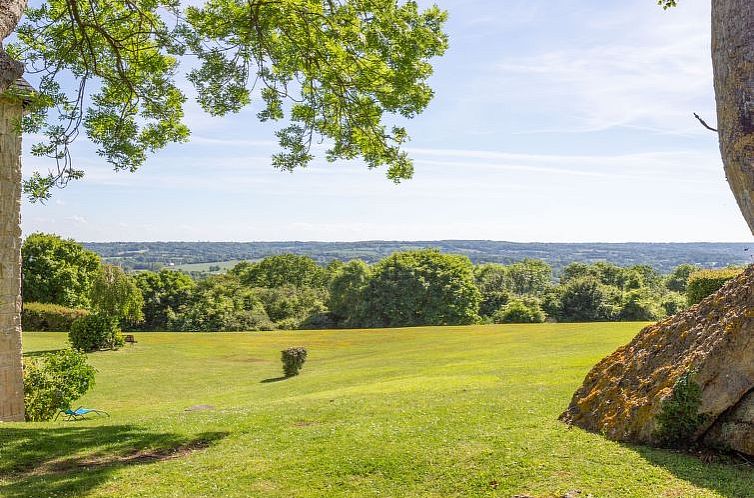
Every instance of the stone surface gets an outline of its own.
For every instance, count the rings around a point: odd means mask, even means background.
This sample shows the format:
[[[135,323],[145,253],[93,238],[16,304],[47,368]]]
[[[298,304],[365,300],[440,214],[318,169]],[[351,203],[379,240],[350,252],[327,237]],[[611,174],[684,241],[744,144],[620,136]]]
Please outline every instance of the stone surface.
[[[749,425],[738,422],[736,417],[745,418],[753,410],[741,401],[754,387],[754,265],[702,302],[670,318],[645,328],[629,343],[598,363],[587,376],[582,386],[576,392],[568,408],[561,416],[561,420],[594,432],[599,432],[614,440],[656,444],[657,416],[679,378],[689,371],[695,372],[694,379],[701,389],[701,401],[698,411],[705,416],[706,422],[688,439],[693,442],[702,438],[711,445],[713,434],[720,434],[714,443],[725,447],[721,439],[733,429],[746,432],[735,437],[742,440],[754,438]],[[754,455],[750,441],[746,450],[738,450]],[[726,417],[734,417],[725,425]]]
[[[24,417],[21,340],[21,256],[20,252],[21,244],[20,210],[21,198],[21,137],[16,131],[16,125],[21,116],[22,110],[21,103],[0,99],[0,421],[22,421]]]

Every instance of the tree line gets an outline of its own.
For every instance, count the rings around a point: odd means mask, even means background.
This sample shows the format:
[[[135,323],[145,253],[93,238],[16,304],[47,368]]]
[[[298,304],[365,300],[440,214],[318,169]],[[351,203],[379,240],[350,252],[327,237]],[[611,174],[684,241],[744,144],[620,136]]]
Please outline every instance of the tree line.
[[[543,260],[527,259],[507,265],[492,263],[474,265],[468,257],[427,249],[396,252],[371,265],[357,258],[346,262],[336,260],[322,266],[306,255],[284,254],[270,256],[255,262],[243,261],[225,273],[197,280],[176,270],[144,271],[118,276],[122,281],[108,303],[101,303],[103,274],[112,280],[116,268],[102,263],[99,256],[74,241],[47,234],[33,234],[27,238],[22,249],[23,262],[24,298],[27,308],[34,309],[29,303],[43,303],[65,308],[118,310],[121,300],[141,309],[117,314],[123,328],[134,330],[197,331],[227,331],[317,328],[358,328],[487,323],[537,323],[547,321],[589,322],[596,321],[653,321],[675,313],[708,293],[736,274],[732,271],[718,283],[707,281],[689,300],[686,289],[692,275],[700,274],[700,267],[684,263],[665,276],[646,264],[623,267],[606,262],[569,264],[557,274]]]

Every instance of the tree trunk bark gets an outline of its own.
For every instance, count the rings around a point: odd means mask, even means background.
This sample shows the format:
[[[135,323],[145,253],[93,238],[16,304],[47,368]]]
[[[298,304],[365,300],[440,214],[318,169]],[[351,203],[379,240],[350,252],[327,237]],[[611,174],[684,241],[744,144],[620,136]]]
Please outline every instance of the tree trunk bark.
[[[17,124],[22,112],[22,104],[16,100],[0,99],[0,421],[24,421],[24,406],[21,337],[21,232],[20,217],[21,195],[21,137],[17,130]]]
[[[712,55],[720,148],[727,180],[742,213],[750,229],[754,235],[754,3],[749,0],[712,0]]]
[[[21,137],[17,130],[17,125],[22,113],[22,103],[17,100],[4,99],[0,97],[0,421],[24,421],[23,373],[21,341],[21,230],[20,217],[21,195]],[[0,0],[0,94],[23,75],[23,65],[9,57],[2,48],[2,43],[16,28],[27,5],[27,0]]]

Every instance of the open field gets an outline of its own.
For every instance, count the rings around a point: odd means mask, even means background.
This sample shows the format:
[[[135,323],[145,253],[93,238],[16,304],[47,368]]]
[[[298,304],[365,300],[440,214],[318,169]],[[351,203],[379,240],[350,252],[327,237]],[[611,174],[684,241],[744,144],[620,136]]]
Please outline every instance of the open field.
[[[597,360],[631,338],[642,325],[634,323],[596,323],[424,328],[391,330],[189,334],[138,333],[136,346],[89,356],[99,371],[96,387],[80,404],[110,411],[111,418],[79,422],[0,425],[0,497],[95,496],[324,497],[513,496],[557,497],[572,489],[596,497],[754,497],[754,467],[724,461],[708,464],[684,454],[618,444],[558,423],[557,418],[587,371]],[[279,349],[296,345],[309,347],[310,356],[300,377],[280,381]],[[63,347],[64,333],[26,333],[26,354]],[[186,409],[209,404],[213,409]]]

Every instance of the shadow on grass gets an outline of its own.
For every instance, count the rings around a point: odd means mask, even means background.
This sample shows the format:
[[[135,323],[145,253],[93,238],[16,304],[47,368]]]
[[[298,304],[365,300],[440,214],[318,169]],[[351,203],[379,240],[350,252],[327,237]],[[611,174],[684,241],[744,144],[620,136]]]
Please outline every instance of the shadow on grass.
[[[282,376],[281,377],[271,378],[265,379],[259,382],[262,383],[270,383],[283,381],[288,379],[292,377]]]
[[[62,347],[57,349],[44,350],[36,351],[24,352],[23,355],[25,357],[36,357],[44,355],[49,353],[53,353],[57,352],[62,351]]]
[[[737,498],[754,496],[754,466],[745,463],[723,455],[715,457],[712,462],[708,462],[697,456],[683,452],[631,445],[626,445],[652,464],[665,469],[678,478],[700,487],[714,491],[725,497]]]
[[[113,426],[49,428],[0,428],[0,478],[3,482],[0,486],[0,496],[11,498],[19,497],[66,496],[84,496],[93,488],[105,482],[114,471],[127,466],[147,464],[182,457],[192,452],[206,448],[228,434],[220,432],[202,433],[189,438],[175,434],[151,432],[139,427],[127,425]]]

